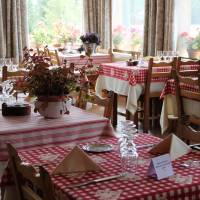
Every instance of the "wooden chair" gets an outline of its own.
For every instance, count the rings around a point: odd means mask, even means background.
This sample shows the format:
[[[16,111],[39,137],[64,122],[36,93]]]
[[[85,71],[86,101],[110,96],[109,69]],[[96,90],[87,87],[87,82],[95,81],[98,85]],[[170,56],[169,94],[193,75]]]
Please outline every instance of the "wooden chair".
[[[18,199],[23,200],[55,200],[51,179],[47,171],[41,166],[39,168],[39,172],[36,171],[34,167],[26,163],[22,162],[16,150],[11,144],[7,144],[7,147],[9,155],[9,166],[11,170],[13,176],[17,191],[17,195]]]
[[[170,79],[172,77],[171,70],[173,68],[175,68],[176,58],[173,59],[173,61],[167,62],[154,62],[153,58],[150,58],[148,66],[148,72],[146,81],[145,85],[144,94],[139,98],[143,99],[143,109],[139,108],[136,113],[135,116],[135,122],[137,125],[138,121],[138,116],[141,112],[143,116],[142,122],[143,120],[143,131],[147,133],[149,129],[149,119],[155,120],[153,119],[159,119],[159,115],[157,116],[150,116],[151,105],[150,104],[151,100],[157,98],[157,99],[160,97],[161,93],[161,91],[155,91],[151,90],[152,79],[159,78],[166,78]],[[158,67],[169,67],[169,71],[162,71],[156,72],[156,68],[160,68]],[[155,109],[155,107],[151,109]]]
[[[5,81],[11,79],[11,80],[15,80],[23,78],[26,74],[27,72],[22,70],[14,71],[8,71],[8,67],[7,66],[3,66],[2,69],[2,81]]]
[[[199,67],[200,69],[200,60],[194,59],[187,58],[189,59],[187,59],[182,57],[178,57],[176,65],[176,68],[180,75],[185,76],[196,76],[198,72]],[[183,70],[182,71],[181,66],[190,66],[188,65],[193,66],[199,66],[197,69]]]
[[[58,55],[58,51],[56,50],[52,50],[48,49],[47,45],[44,49],[44,52],[45,56],[50,57],[51,63],[51,65],[55,65],[60,66],[61,65],[60,60]]]
[[[199,102],[200,104],[200,69],[199,72],[195,75],[197,76],[188,76],[187,71],[185,74],[181,74],[176,71],[174,72],[175,76],[176,97],[178,110],[178,122],[177,135],[188,143],[194,142],[195,143],[200,143],[200,128],[199,130],[200,124],[200,116],[188,115],[187,114],[185,110],[183,100],[184,98],[194,100]],[[197,88],[197,90],[195,91],[186,90],[183,86],[185,83],[188,86]]]
[[[89,93],[85,90],[80,90],[78,98],[76,105],[78,107],[83,109],[88,110],[87,108],[88,104],[89,103],[93,105],[98,105],[98,107],[96,111],[92,109],[89,109],[89,111],[93,112],[93,111],[98,114],[99,114],[99,106],[104,107],[104,109],[103,116],[109,119],[113,118],[112,117],[113,102],[114,94],[113,92],[109,92],[108,96],[105,98],[101,98],[94,94],[91,94]]]

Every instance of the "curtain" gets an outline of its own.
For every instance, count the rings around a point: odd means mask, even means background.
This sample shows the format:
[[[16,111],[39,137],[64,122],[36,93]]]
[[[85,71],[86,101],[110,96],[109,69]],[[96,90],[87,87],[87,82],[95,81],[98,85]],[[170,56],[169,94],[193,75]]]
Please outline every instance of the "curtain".
[[[113,0],[84,0],[84,23],[85,31],[88,32],[93,32],[97,33],[100,37],[101,41],[101,47],[104,49],[111,49],[112,41],[112,10],[111,1]]]
[[[173,44],[172,46],[173,40],[173,26],[174,4],[174,0],[145,0],[145,14],[144,31],[144,35],[143,52],[144,56],[145,56],[149,55],[154,56],[157,50],[162,51],[172,50]]]
[[[28,32],[27,11],[27,0],[0,0],[0,57],[16,58],[17,60],[21,60],[22,58],[22,50],[28,43]]]

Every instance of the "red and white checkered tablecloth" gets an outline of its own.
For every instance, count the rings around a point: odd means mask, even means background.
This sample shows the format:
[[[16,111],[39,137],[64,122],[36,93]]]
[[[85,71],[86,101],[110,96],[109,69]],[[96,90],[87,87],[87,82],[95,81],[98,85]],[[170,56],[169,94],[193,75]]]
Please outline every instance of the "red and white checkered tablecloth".
[[[80,54],[59,54],[59,59],[60,57],[61,61],[62,64],[65,59],[70,63],[72,63],[72,62],[76,64],[77,65],[85,65],[87,62],[87,57],[86,57],[82,59],[80,59]],[[90,57],[93,59],[93,64],[100,65],[102,63],[107,63],[111,62],[111,55],[109,54],[104,54],[96,53],[98,54],[94,54]]]
[[[70,185],[108,176],[115,175],[121,173],[121,163],[117,147],[117,138],[112,138],[108,139],[102,139],[97,142],[113,144],[114,150],[110,152],[106,153],[93,154],[91,153],[88,155],[95,161],[100,164],[104,170],[101,172],[91,172],[69,175],[56,175],[52,176],[53,183],[55,187],[58,200],[60,195],[69,197],[69,199],[95,200],[129,200],[150,200],[148,199],[154,200],[163,199],[167,200],[190,199],[196,200],[200,199],[200,165],[194,165],[191,167],[182,167],[181,164],[200,160],[200,152],[192,152],[180,158],[173,162],[174,176],[166,179],[158,180],[155,178],[147,176],[147,170],[152,156],[148,152],[149,149],[138,149],[139,156],[138,163],[138,168],[136,176],[131,176],[113,180],[92,184],[78,188],[66,188]],[[20,154],[25,161],[32,164],[45,163],[44,167],[51,173],[55,168],[58,162],[62,160],[70,151],[74,147],[65,145],[66,146],[43,148],[26,151],[21,151]],[[161,139],[148,135],[142,135],[137,137],[135,141],[137,145],[155,143],[159,142]],[[54,155],[54,160],[49,161],[49,163],[43,159],[47,155],[52,158]]]
[[[165,84],[165,87],[164,87],[160,97],[163,98],[165,97],[163,96],[170,94],[175,95],[175,83],[174,79],[169,79],[171,80],[167,80]],[[194,92],[198,92],[199,88],[196,86],[191,85],[183,83],[181,84],[180,85],[181,89],[190,91]]]
[[[102,75],[115,78],[122,80],[128,81],[130,85],[135,85],[139,83],[145,83],[147,75],[148,69],[147,62],[145,66],[128,66],[127,67],[126,62],[116,62],[114,63],[103,63],[100,65],[99,74]],[[159,67],[154,69],[156,73],[157,72],[167,72],[171,70],[171,67]],[[152,81],[155,82],[164,82],[168,79],[164,77],[160,78],[153,78]],[[192,66],[181,66],[180,70],[189,69],[197,69],[198,66],[194,66],[190,65]]]
[[[0,122],[1,126],[0,133],[0,160],[7,160],[7,156],[6,143],[8,142],[14,145],[18,149],[24,149],[33,148],[41,146],[57,145],[60,144],[72,142],[79,143],[77,142],[95,140],[104,135],[113,136],[113,130],[111,124],[109,120],[105,118],[85,111],[75,107],[70,107],[70,114],[58,119],[46,119],[38,113],[32,113],[28,116],[10,116],[4,117],[0,114]]]

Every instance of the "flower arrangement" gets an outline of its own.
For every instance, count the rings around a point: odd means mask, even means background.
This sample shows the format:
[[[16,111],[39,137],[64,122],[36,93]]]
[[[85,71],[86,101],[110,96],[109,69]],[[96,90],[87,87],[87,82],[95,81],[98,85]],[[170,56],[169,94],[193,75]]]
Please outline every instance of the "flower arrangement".
[[[31,50],[24,48],[24,61],[26,68],[29,72],[25,78],[26,85],[26,89],[29,93],[30,96],[67,96],[71,91],[78,90],[82,85],[87,84],[88,80],[86,74],[87,69],[92,67],[92,59],[88,57],[86,64],[81,67],[76,67],[73,62],[68,65],[66,59],[62,66],[56,67],[50,67],[50,58],[42,56],[38,56],[35,54],[30,54]],[[81,55],[80,59],[82,59],[86,56]]]
[[[198,30],[196,35],[195,37],[189,36],[191,35],[187,32],[182,32],[180,35],[180,37],[185,45],[186,45],[188,49],[199,50],[200,50],[200,31]]]
[[[94,44],[98,45],[100,44],[100,40],[99,36],[95,33],[86,33],[86,34],[81,36],[80,38],[83,43],[96,43]]]
[[[140,51],[142,47],[142,32],[140,31],[141,30],[135,27],[132,27],[130,30],[130,39],[131,49],[136,51]]]
[[[112,33],[113,43],[115,48],[119,48],[118,47],[121,43],[122,42],[125,35],[125,28],[123,26],[119,25],[117,27],[113,29],[113,35]]]

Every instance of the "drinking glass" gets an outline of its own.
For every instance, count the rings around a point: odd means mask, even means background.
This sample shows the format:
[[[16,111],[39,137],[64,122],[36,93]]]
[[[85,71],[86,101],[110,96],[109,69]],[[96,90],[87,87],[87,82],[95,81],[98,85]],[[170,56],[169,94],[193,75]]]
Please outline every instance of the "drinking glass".
[[[5,64],[5,58],[0,58],[0,73],[2,73],[2,68]]]
[[[121,122],[121,130],[122,134],[120,138],[119,139],[119,151],[121,159],[122,169],[123,172],[127,174],[135,174],[137,170],[137,160],[138,156],[136,146],[134,143],[134,138],[137,133],[136,125],[132,122],[134,121],[127,120]]]
[[[126,138],[122,144],[121,144],[120,148],[120,152],[122,168],[123,173],[128,174],[135,174],[137,171],[137,165],[138,155],[137,151],[136,146],[133,139],[134,138],[132,134],[127,134],[125,138]]]
[[[12,71],[12,68],[11,70],[12,66],[12,59],[10,58],[5,58],[5,64],[8,68],[9,71]]]
[[[12,100],[11,99],[10,97],[12,96],[11,93],[13,90],[13,82],[10,80],[6,80],[8,81],[5,81],[1,83],[2,89],[2,94],[0,98],[2,102],[6,102],[6,103],[10,100],[8,99]]]
[[[157,51],[156,54],[157,59],[158,57],[158,61],[162,61],[163,53],[162,51]]]

